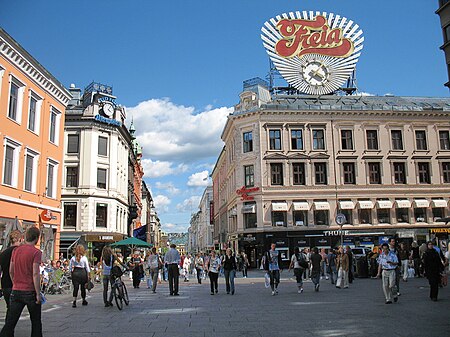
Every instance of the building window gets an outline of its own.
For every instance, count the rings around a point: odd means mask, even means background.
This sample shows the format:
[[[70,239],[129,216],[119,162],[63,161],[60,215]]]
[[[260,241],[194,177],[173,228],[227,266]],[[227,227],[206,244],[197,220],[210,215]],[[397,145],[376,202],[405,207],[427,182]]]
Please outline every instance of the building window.
[[[79,135],[77,134],[69,134],[68,136],[68,140],[67,153],[70,154],[78,154],[79,152]]]
[[[98,168],[97,171],[97,187],[101,189],[106,189],[107,183],[107,171],[106,169]]]
[[[37,107],[37,100],[35,97],[31,96],[29,101],[29,105],[28,124],[28,129],[34,132],[35,132],[36,128]]]
[[[329,210],[314,210],[314,224],[317,225],[324,225],[329,226]]]
[[[352,130],[341,130],[341,146],[342,150],[353,150],[353,141]]]
[[[103,156],[107,156],[108,154],[108,138],[104,137],[99,137],[98,142],[98,155]]]
[[[344,224],[353,224],[353,210],[351,209],[341,209],[340,208],[339,213],[341,213],[345,216],[346,220]]]
[[[397,184],[406,184],[406,172],[405,163],[399,162],[395,162],[397,163],[393,163],[394,177],[394,183]]]
[[[257,227],[257,220],[256,207],[256,203],[252,202],[253,203],[244,203],[244,209],[246,209],[246,210],[243,215],[244,221],[244,229],[255,228]]]
[[[296,210],[298,211],[293,211],[293,221],[295,226],[308,226],[308,211],[304,210]]]
[[[433,220],[435,223],[437,219],[442,219],[444,216],[444,208],[438,207],[440,208],[433,207],[432,210]]]
[[[367,145],[367,149],[370,150],[379,150],[378,137],[378,131],[376,130],[367,130],[366,133]]]
[[[303,150],[303,130],[291,130],[291,146],[292,150]]]
[[[66,187],[78,187],[78,170],[79,172],[78,166],[71,166],[66,168]]]
[[[450,138],[449,131],[439,131],[440,150],[450,150]]]
[[[381,164],[377,162],[369,162],[368,165],[369,184],[381,184]]]
[[[403,150],[403,144],[402,135],[402,131],[400,130],[392,130],[391,133],[392,149],[395,150]]]
[[[342,164],[343,170],[343,174],[344,184],[355,184],[356,182],[356,176],[355,167],[355,163],[344,163]]]
[[[96,206],[96,227],[101,227],[106,228],[107,226],[107,204],[102,203],[98,203]]]
[[[416,149],[419,150],[427,150],[426,131],[422,130],[417,130],[415,131],[416,145]]]
[[[296,185],[305,185],[305,180],[306,182],[305,175],[305,164],[303,163],[294,163],[292,164],[293,172],[293,184]]]
[[[4,144],[4,157],[3,161],[4,165],[3,172],[3,184],[8,185],[13,187],[17,187],[18,181],[19,157],[20,149],[21,145],[9,139],[5,139]]]
[[[270,164],[271,170],[271,185],[283,185],[283,173],[282,164],[280,163],[273,163],[275,164]]]
[[[36,192],[36,188],[37,168],[37,164],[38,154],[35,152],[28,149],[26,150],[25,163],[25,173],[24,186],[24,190],[30,192]]]
[[[312,130],[313,138],[313,150],[325,150],[325,146],[324,131],[323,129],[314,129]]]
[[[63,225],[65,228],[70,227],[76,228],[77,218],[77,203],[73,202],[68,202],[64,203],[64,221]]]
[[[55,144],[56,145],[58,145],[59,133],[59,124],[61,116],[61,113],[53,107],[51,108],[50,117],[50,124],[49,137],[49,141]]]
[[[371,224],[372,222],[372,210],[370,209],[359,209],[359,213],[358,215],[360,224]]]
[[[278,130],[269,130],[269,140],[270,142],[269,146],[270,150],[281,150],[281,131],[277,129]]]
[[[390,209],[388,208],[378,208],[377,211],[377,219],[378,223],[385,223],[389,224],[391,222],[390,217]]]
[[[442,162],[441,166],[442,168],[442,179],[444,183],[450,183],[450,162]]]
[[[425,162],[421,162],[417,164],[418,171],[419,183],[425,184],[429,184],[431,183],[431,179],[429,163]]]
[[[287,212],[283,211],[272,211],[272,226],[280,226],[287,227],[287,223],[286,218]]]
[[[56,198],[56,192],[58,165],[57,163],[51,160],[48,160],[47,167],[47,179],[46,192],[46,196],[49,198]]]
[[[422,223],[427,222],[426,209],[427,208],[414,208],[414,219],[416,223]]]
[[[243,153],[251,152],[253,151],[253,147],[252,132],[244,132],[243,135]]]
[[[249,166],[244,166],[245,182],[245,186],[248,187],[253,187],[254,185],[254,166],[252,165],[247,165]]]
[[[24,89],[23,85],[20,85],[15,79],[11,79],[9,95],[8,117],[13,120],[19,123],[21,122],[21,105],[23,94]]]
[[[326,163],[314,163],[315,177],[315,184],[318,185],[327,185],[327,174]]]
[[[400,223],[409,223],[409,208],[396,208],[396,214],[397,222]]]

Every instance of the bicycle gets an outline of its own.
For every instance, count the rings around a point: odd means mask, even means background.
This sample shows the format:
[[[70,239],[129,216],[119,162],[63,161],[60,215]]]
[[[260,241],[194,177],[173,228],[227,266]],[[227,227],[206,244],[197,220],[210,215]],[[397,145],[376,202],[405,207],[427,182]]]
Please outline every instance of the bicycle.
[[[113,271],[112,269],[111,273],[114,278],[114,282],[112,286],[112,290],[116,305],[119,310],[123,310],[123,303],[128,306],[129,304],[129,299],[127,290],[125,285],[121,278],[122,274],[123,276],[123,271],[118,268],[118,270]],[[114,266],[113,269],[115,268]]]
[[[45,287],[44,294],[54,294],[58,293],[60,294],[64,294],[70,291],[71,289],[71,281],[69,280],[69,276],[62,270],[59,269],[49,273],[49,280]]]

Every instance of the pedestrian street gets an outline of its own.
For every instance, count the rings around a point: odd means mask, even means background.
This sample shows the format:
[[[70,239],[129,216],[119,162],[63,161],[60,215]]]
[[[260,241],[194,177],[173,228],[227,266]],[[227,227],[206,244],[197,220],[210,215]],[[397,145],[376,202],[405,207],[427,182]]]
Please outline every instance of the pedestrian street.
[[[50,295],[42,310],[43,332],[46,337],[116,336],[187,337],[230,337],[235,336],[258,337],[289,336],[428,336],[447,336],[450,330],[450,291],[447,287],[440,290],[438,303],[430,301],[427,279],[411,279],[400,284],[401,295],[397,304],[385,305],[380,279],[356,279],[348,289],[337,289],[326,279],[321,280],[320,292],[314,292],[313,285],[310,281],[305,282],[303,294],[298,294],[292,272],[283,271],[278,295],[272,297],[270,290],[264,287],[263,271],[250,271],[248,279],[236,278],[236,295],[226,295],[223,277],[219,278],[219,293],[211,297],[208,278],[200,285],[192,279],[188,282],[180,281],[180,296],[169,296],[168,285],[166,281],[158,285],[155,295],[142,284],[140,289],[133,289],[130,281],[125,277],[131,302],[120,311],[115,306],[104,308],[100,283],[96,285],[87,298],[89,305],[72,308],[70,295]],[[30,323],[26,308],[16,328],[16,337],[30,336]],[[0,313],[3,319],[5,311],[2,301]]]

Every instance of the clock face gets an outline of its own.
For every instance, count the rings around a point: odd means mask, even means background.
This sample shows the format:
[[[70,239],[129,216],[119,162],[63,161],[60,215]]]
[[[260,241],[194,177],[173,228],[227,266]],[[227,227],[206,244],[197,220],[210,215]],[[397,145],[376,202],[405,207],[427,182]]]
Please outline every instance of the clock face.
[[[106,116],[111,117],[113,116],[114,112],[114,107],[111,103],[105,102],[102,107],[103,112]]]
[[[317,60],[314,60],[309,62],[303,67],[302,71],[302,75],[305,81],[309,84],[313,86],[323,86],[328,80],[330,74],[329,70],[322,62]]]

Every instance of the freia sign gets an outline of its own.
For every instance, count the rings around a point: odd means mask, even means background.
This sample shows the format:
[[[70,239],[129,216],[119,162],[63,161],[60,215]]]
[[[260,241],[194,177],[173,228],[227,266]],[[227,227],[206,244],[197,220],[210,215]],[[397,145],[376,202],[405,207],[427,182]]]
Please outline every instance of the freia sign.
[[[289,84],[301,92],[309,94],[319,95],[332,93],[340,88],[350,76],[354,70],[362,49],[364,39],[361,29],[351,20],[332,13],[309,12],[305,11],[280,15],[267,21],[261,29],[263,44],[273,63],[279,72]]]

